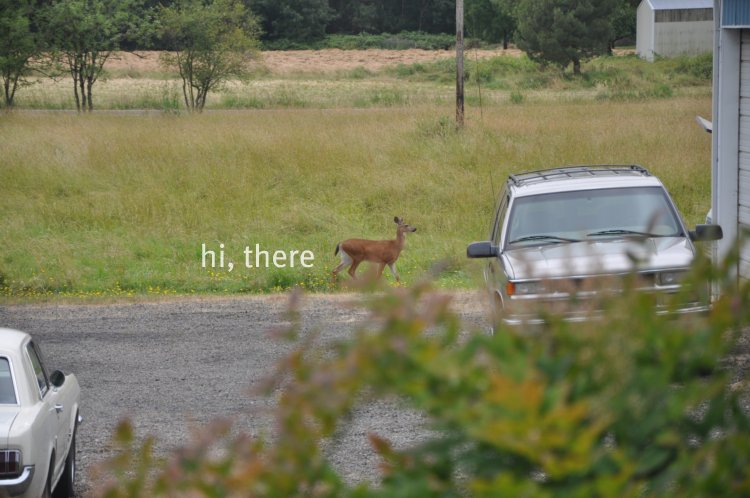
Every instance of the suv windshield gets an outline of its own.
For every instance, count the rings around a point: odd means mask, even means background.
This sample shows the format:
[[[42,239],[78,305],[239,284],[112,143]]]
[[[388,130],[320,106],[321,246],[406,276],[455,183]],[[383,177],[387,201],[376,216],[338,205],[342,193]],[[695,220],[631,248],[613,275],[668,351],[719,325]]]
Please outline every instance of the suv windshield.
[[[664,190],[660,187],[629,187],[553,193],[520,197],[513,204],[506,236],[506,245],[572,242],[582,240],[595,240],[608,237],[637,236],[661,237],[682,235],[682,228]]]

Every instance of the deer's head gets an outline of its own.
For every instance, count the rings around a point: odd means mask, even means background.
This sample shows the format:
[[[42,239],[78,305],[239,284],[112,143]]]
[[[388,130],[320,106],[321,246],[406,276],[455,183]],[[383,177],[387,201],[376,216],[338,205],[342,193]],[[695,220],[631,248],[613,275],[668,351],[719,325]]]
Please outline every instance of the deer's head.
[[[394,222],[398,225],[398,229],[397,230],[399,234],[402,234],[408,232],[414,232],[417,230],[416,227],[414,227],[408,224],[404,223],[403,218],[398,217],[394,217]]]

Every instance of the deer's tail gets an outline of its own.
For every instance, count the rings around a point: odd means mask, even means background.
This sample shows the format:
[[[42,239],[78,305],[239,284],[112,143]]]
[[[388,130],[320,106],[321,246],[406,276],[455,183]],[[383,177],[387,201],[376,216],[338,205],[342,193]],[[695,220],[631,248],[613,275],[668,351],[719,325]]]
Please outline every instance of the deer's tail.
[[[340,249],[340,245],[342,244],[338,243],[336,246],[334,255],[338,255]]]

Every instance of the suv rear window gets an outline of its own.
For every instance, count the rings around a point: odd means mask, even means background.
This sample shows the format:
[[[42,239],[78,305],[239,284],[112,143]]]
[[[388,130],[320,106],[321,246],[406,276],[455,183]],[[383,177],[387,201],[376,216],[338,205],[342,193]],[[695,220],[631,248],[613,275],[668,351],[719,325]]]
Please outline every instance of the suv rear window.
[[[0,356],[0,404],[17,404],[17,400],[12,376],[8,359]]]
[[[510,242],[529,237],[544,235],[576,240],[585,240],[598,232],[610,231],[647,233],[653,236],[683,236],[681,225],[663,188],[659,187],[628,187],[551,193],[517,198],[513,205],[506,237],[506,247]]]

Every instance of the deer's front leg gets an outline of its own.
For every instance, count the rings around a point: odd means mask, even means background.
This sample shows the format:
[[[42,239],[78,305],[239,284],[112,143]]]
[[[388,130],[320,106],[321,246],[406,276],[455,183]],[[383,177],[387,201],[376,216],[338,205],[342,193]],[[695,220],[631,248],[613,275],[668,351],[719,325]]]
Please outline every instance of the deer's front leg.
[[[395,262],[393,263],[388,264],[390,271],[396,280],[396,282],[400,283],[400,278],[396,270],[395,266]]]

